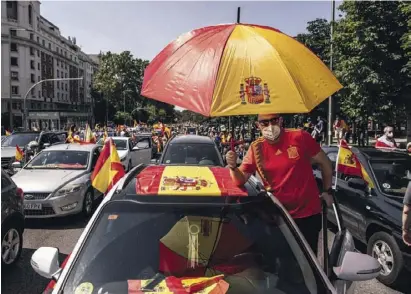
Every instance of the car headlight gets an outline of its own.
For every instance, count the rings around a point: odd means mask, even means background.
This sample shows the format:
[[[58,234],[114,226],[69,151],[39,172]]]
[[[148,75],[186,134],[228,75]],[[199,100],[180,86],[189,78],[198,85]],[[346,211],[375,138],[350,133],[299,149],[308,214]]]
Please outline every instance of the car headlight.
[[[54,196],[56,196],[56,197],[65,195],[76,192],[80,191],[84,186],[83,182],[82,184],[68,184],[64,186],[58,190],[56,191]]]

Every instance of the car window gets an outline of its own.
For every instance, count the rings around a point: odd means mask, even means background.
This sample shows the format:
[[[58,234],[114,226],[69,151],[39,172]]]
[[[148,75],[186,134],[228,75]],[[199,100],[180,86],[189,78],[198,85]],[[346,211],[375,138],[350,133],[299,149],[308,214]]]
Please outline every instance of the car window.
[[[136,146],[140,149],[145,149],[150,148],[150,139],[148,138],[144,138],[146,139],[143,139],[136,144]]]
[[[177,164],[200,165],[220,165],[220,160],[216,149],[213,144],[176,144],[170,143],[166,150],[166,154],[164,155],[163,164]]]
[[[13,134],[4,138],[2,142],[2,147],[14,147],[14,149],[16,145],[21,146],[23,147],[27,145],[32,141],[37,141],[40,134],[36,133],[23,133],[21,134]]]
[[[219,275],[229,286],[229,293],[307,293],[314,294],[322,291],[317,289],[321,283],[316,270],[312,266],[281,215],[268,213],[266,202],[258,204],[251,203],[227,206],[223,215],[220,206],[190,206],[178,207],[170,205],[152,204],[142,205],[132,201],[115,201],[107,204],[103,209],[69,272],[64,285],[64,293],[72,293],[84,283],[91,283],[97,293],[114,293],[111,289],[121,289],[131,284],[138,285],[145,285],[149,279],[156,278],[156,282],[149,288],[155,292],[167,292],[166,285],[170,281],[193,277],[215,277]]]
[[[50,143],[50,135],[48,134],[43,134],[40,139],[40,143],[42,144],[46,143]]]
[[[117,150],[127,150],[127,140],[115,139],[113,139],[113,143],[115,144]]]
[[[67,137],[66,133],[60,133],[62,134],[57,134],[57,135],[59,142],[65,142],[67,138]]]
[[[52,134],[51,136],[50,134],[50,144],[53,144],[61,142],[61,141],[56,134]]]
[[[37,155],[24,169],[81,169],[79,170],[87,169],[88,165],[89,155],[89,151],[63,150],[55,150],[49,151],[46,149]]]
[[[100,153],[101,152],[97,149],[93,152],[92,163],[91,167],[93,170],[95,166],[99,157]]]
[[[406,154],[403,159],[404,160],[395,159],[387,161],[371,160],[371,167],[376,177],[377,183],[383,192],[395,196],[404,197],[407,186],[411,178],[411,160]]]

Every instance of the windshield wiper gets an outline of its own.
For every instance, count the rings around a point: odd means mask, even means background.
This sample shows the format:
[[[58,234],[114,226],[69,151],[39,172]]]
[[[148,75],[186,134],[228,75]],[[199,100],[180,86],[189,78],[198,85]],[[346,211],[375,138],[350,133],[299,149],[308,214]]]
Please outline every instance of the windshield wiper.
[[[166,278],[163,274],[159,273],[157,273],[153,278],[153,280],[144,287],[141,288],[141,291],[144,292],[154,292],[155,287],[160,283]]]

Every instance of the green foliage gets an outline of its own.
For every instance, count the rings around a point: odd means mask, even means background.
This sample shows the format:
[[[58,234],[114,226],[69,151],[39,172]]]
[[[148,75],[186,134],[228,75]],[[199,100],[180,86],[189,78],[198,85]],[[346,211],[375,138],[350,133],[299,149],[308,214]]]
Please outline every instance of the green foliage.
[[[406,62],[404,52],[399,41],[407,31],[404,14],[400,10],[401,2],[387,1],[370,2],[360,1],[346,1],[338,8],[346,15],[336,26],[335,36],[334,36],[337,61],[335,67],[335,73],[345,88],[339,93],[341,108],[345,114],[352,118],[357,117],[368,117],[386,121],[391,118],[394,111],[400,109],[404,105],[406,90],[405,83],[406,77],[402,70]]]
[[[133,119],[131,115],[127,112],[125,112],[117,111],[114,116],[114,123],[117,124],[123,125],[124,124],[131,125],[132,119]]]
[[[132,119],[139,119],[143,121],[154,119],[160,115],[167,118],[173,115],[174,109],[174,105],[168,105],[164,103],[152,100],[148,100],[140,95],[144,75],[144,71],[149,62],[138,58],[134,58],[128,50],[118,54],[109,52],[101,55],[99,70],[94,77],[93,86],[95,91],[100,92],[104,98],[108,100],[109,105],[114,108],[118,119],[122,120],[122,116],[118,113],[126,111]],[[110,118],[113,114],[109,114]],[[103,105],[101,102],[99,105]]]

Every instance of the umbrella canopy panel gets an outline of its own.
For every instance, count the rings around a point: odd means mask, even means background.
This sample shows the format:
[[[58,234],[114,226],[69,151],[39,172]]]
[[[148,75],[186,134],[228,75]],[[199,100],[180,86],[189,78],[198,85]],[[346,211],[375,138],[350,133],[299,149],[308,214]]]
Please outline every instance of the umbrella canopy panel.
[[[241,24],[228,24],[202,28],[183,35],[169,45],[150,63],[145,72],[142,92],[143,96],[171,104],[208,116],[241,115],[275,113],[294,113],[309,112],[320,103],[342,87],[327,66],[311,51],[293,38],[273,28],[255,25]]]

